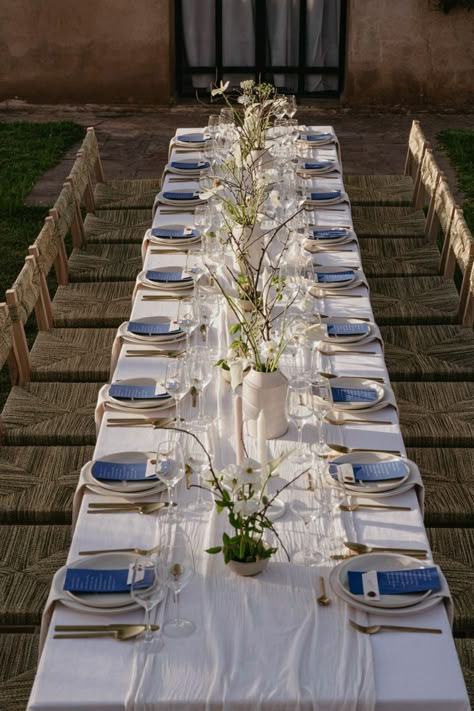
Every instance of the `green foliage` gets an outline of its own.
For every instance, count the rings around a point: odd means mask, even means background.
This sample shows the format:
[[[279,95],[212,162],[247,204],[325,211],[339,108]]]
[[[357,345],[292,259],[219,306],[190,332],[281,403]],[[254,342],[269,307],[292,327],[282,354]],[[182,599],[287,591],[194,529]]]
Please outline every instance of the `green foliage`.
[[[456,8],[461,9],[466,9],[470,10],[474,8],[474,0],[437,0],[437,3],[440,9],[446,14],[448,14],[452,10]]]
[[[458,178],[458,185],[465,195],[463,206],[464,216],[469,227],[472,233],[474,233],[474,129],[447,129],[438,133],[437,137],[441,145],[447,152],[451,162],[456,169]]]

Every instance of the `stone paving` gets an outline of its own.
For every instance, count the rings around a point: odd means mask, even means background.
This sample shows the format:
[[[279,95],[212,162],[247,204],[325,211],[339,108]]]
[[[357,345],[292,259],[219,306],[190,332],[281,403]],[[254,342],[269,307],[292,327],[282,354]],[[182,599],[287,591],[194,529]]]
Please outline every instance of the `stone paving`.
[[[144,107],[82,106],[78,107],[29,105],[19,101],[0,102],[0,121],[39,121],[72,120],[86,126],[95,126],[107,178],[130,178],[159,177],[167,158],[169,139],[177,127],[205,125],[210,108],[194,103],[179,104],[168,108]],[[337,108],[322,108],[319,102],[307,103],[299,109],[298,116],[305,124],[332,124],[341,142],[344,169],[347,174],[394,173],[403,172],[408,136],[412,120],[419,119],[426,136],[433,143],[440,168],[446,172],[452,189],[456,192],[456,178],[447,158],[436,142],[436,133],[443,128],[474,127],[474,114],[407,112],[401,113],[363,112]],[[77,148],[73,147],[60,164],[43,175],[27,198],[27,205],[52,205],[74,159]],[[462,195],[457,193],[458,200],[462,201]]]

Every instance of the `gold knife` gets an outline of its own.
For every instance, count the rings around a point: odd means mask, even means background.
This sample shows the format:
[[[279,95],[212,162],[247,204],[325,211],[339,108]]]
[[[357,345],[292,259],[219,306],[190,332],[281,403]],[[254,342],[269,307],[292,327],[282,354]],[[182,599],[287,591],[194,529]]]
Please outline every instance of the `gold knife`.
[[[54,630],[58,632],[77,631],[104,631],[122,629],[124,630],[137,627],[141,627],[145,630],[147,626],[141,625],[124,623],[122,624],[94,625],[56,625]],[[158,631],[161,627],[158,625],[151,625],[151,629],[154,631]]]

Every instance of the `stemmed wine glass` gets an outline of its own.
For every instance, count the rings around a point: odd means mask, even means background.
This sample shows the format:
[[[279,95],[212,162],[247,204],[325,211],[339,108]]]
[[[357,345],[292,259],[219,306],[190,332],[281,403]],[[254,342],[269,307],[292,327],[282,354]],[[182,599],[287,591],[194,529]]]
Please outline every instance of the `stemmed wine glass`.
[[[286,94],[286,114],[291,120],[297,111],[297,106],[296,99],[295,95],[288,94],[287,96]]]
[[[182,529],[178,528],[172,542],[167,546],[163,546],[160,551],[165,583],[168,588],[172,590],[176,606],[176,617],[165,622],[163,629],[165,634],[169,637],[177,638],[186,637],[192,634],[195,629],[195,624],[190,620],[180,617],[179,598],[181,592],[193,578],[195,571],[194,559],[191,544],[189,539]]]
[[[210,210],[208,204],[204,205],[198,205],[195,210],[194,215],[194,227],[203,235],[205,231],[209,229],[211,225],[211,215]],[[203,176],[203,182],[205,179]]]
[[[316,451],[319,456],[327,456],[331,451],[325,442],[324,433],[324,419],[331,410],[333,405],[332,400],[332,393],[329,381],[318,374],[317,375],[317,381],[311,384],[312,392],[312,402],[313,412],[318,423],[318,442],[316,446]]]
[[[148,646],[146,647],[155,652],[163,648],[163,641],[160,636],[154,634],[151,627],[150,614],[153,609],[165,597],[165,590],[163,578],[160,574],[160,570],[155,557],[151,558],[141,556],[134,559],[131,569],[131,580],[130,595],[132,599],[144,608],[145,612],[145,631],[142,641]]]
[[[288,387],[286,405],[288,419],[296,426],[298,433],[297,451],[291,457],[292,461],[299,465],[304,465],[311,461],[312,457],[309,451],[304,449],[302,439],[302,431],[305,423],[311,419],[313,412],[311,385],[309,381],[304,379],[299,378],[290,380]]]
[[[305,528],[305,532],[303,548],[295,552],[292,559],[296,563],[310,566],[319,564],[322,560],[322,554],[312,550],[311,542],[310,527],[311,523],[315,521],[319,510],[316,508],[313,493],[302,490],[302,486],[298,481],[298,485],[293,489],[293,498],[290,504],[290,509],[303,523]]]
[[[177,322],[180,327],[186,334],[186,350],[189,349],[191,335],[196,329],[199,323],[199,317],[197,304],[194,299],[190,301],[180,301],[178,309]]]
[[[204,414],[204,391],[206,387],[212,380],[211,354],[207,346],[202,345],[200,346],[194,346],[190,349],[188,358],[189,370],[190,374],[191,390],[193,397],[198,395],[199,401],[198,421],[207,423],[207,419]]]
[[[212,457],[213,453],[212,438],[210,427],[207,423],[202,424],[197,421],[192,423],[188,428],[190,435],[186,438],[185,453],[186,468],[189,468],[191,474],[197,474],[198,493],[195,501],[188,506],[189,510],[198,512],[207,512],[213,509],[213,501],[209,498],[204,498],[203,493],[204,475],[209,469],[209,463],[208,454]]]
[[[197,297],[198,309],[201,326],[202,340],[207,346],[208,340],[209,330],[212,325],[219,314],[221,302],[220,293],[216,291],[216,289],[212,287],[198,286],[197,291]]]
[[[158,443],[156,457],[155,471],[157,478],[168,488],[168,512],[166,519],[170,522],[178,520],[178,514],[175,510],[175,505],[173,501],[173,489],[184,476],[185,472],[185,467],[183,451],[176,431],[168,430],[166,433],[166,439]]]
[[[167,363],[164,386],[167,391],[168,391],[175,401],[176,407],[176,421],[179,428],[181,421],[181,401],[189,391],[190,387],[190,381],[188,365],[184,357],[170,360]]]

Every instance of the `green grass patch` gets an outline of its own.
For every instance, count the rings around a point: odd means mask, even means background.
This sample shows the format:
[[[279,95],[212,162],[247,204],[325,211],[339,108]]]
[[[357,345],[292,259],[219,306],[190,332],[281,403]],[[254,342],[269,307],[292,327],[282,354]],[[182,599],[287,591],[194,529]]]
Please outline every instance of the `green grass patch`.
[[[452,163],[456,170],[458,178],[458,185],[465,195],[463,206],[464,214],[467,223],[472,233],[474,233],[474,129],[445,129],[438,133],[437,137],[440,144],[446,151]]]

